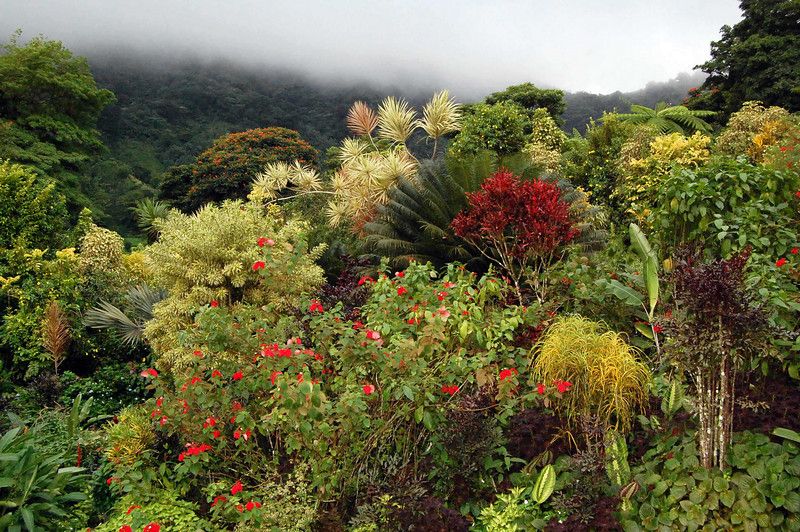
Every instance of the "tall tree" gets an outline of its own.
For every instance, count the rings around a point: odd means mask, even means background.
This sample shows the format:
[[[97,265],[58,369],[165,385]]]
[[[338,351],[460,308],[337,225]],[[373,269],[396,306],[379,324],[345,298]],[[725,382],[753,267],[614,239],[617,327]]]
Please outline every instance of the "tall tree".
[[[75,56],[59,42],[36,37],[24,45],[19,43],[20,31],[13,35],[8,43],[0,46],[0,126],[0,157],[32,166],[37,172],[59,178],[66,183],[65,191],[73,204],[87,202],[80,192],[79,180],[74,175],[88,158],[103,148],[96,126],[101,111],[115,99],[112,92],[97,87],[85,58]]]
[[[545,108],[548,112],[556,121],[559,125],[563,124],[561,117],[565,110],[566,106],[564,98],[564,91],[556,89],[542,89],[529,82],[522,84],[511,86],[503,91],[496,92],[488,96],[485,100],[487,104],[493,104],[505,101],[510,101],[515,103],[527,110],[530,115],[536,108]]]
[[[722,39],[711,43],[711,59],[698,67],[710,75],[701,88],[706,92],[692,101],[692,107],[721,110],[727,115],[739,109],[744,101],[759,100],[768,105],[777,105],[794,112],[800,110],[800,0],[742,0],[740,6],[743,12],[743,20],[732,27],[726,25],[721,28]]]

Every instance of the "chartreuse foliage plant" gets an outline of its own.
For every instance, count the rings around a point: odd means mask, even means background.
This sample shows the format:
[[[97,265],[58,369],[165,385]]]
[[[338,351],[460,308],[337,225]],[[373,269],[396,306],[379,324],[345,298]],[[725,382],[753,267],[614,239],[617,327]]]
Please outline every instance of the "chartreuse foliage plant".
[[[144,337],[157,352],[164,367],[183,364],[191,358],[191,353],[182,348],[178,338],[181,331],[192,323],[192,317],[197,310],[214,302],[229,309],[238,305],[265,306],[268,315],[276,321],[281,313],[299,304],[301,294],[312,292],[323,283],[323,271],[314,262],[324,250],[324,244],[310,250],[305,237],[309,229],[306,222],[286,219],[276,205],[266,211],[254,203],[226,202],[219,206],[209,205],[190,216],[173,211],[166,220],[157,224],[160,234],[159,241],[146,248],[146,261],[156,285],[168,290],[168,297],[154,306],[152,320],[145,326]]]
[[[540,506],[550,498],[556,485],[556,473],[554,467],[548,464],[540,472],[532,488],[514,487],[508,493],[498,494],[496,502],[484,509],[478,517],[476,530],[491,532],[515,532],[519,530],[542,529],[547,524]]]
[[[619,333],[607,330],[603,324],[578,316],[558,318],[547,330],[537,346],[532,371],[534,380],[549,385],[563,380],[571,383],[570,393],[554,405],[555,409],[576,424],[599,424],[604,433],[613,427],[621,431],[628,431],[637,412],[643,408],[647,400],[650,372],[642,360],[642,354],[635,348],[629,345]]]
[[[146,402],[146,416],[158,442],[170,442],[156,453],[141,432],[136,447],[125,448],[126,437],[113,434],[111,488],[134,494],[153,485],[179,483],[187,493],[203,494],[215,523],[245,522],[256,528],[270,523],[264,511],[267,495],[260,487],[266,477],[278,482],[277,456],[285,455],[293,467],[309,467],[308,482],[316,500],[328,500],[356,490],[360,477],[386,460],[424,480],[422,464],[430,453],[444,453],[435,460],[446,463],[448,449],[440,444],[435,434],[460,395],[483,389],[498,400],[496,415],[502,420],[523,404],[535,404],[542,396],[521,371],[529,358],[527,349],[513,345],[515,332],[538,323],[536,309],[504,305],[510,288],[492,275],[478,279],[452,264],[441,277],[431,267],[413,263],[407,270],[361,281],[372,289],[358,321],[345,320],[340,306],[325,310],[317,300],[305,300],[302,321],[294,326],[288,317],[276,326],[264,312],[232,313],[225,303],[202,306],[179,336],[188,360],[179,373],[144,371],[154,388],[154,398]],[[555,403],[570,392],[550,386],[546,397]],[[125,423],[133,434],[144,420],[139,412]]]
[[[622,512],[622,524],[626,530],[655,530],[672,529],[695,530],[757,529],[774,530],[797,530],[800,524],[800,447],[792,441],[773,442],[765,435],[745,432],[735,435],[729,458],[729,466],[724,471],[704,469],[700,463],[696,445],[690,437],[673,436],[660,441],[644,455],[643,463],[633,469],[633,477],[639,488]]]

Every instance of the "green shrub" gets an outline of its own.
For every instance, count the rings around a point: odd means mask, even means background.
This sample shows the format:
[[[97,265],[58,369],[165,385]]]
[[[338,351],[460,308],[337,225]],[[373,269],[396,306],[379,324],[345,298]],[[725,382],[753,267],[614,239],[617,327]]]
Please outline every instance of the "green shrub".
[[[120,499],[115,506],[111,517],[104,523],[92,529],[97,532],[117,532],[125,525],[131,526],[133,530],[140,530],[149,523],[158,523],[162,532],[215,532],[221,529],[198,516],[198,506],[183,499],[175,492],[163,490],[159,490],[154,492],[130,494]]]
[[[530,125],[530,121],[521,107],[514,103],[504,101],[493,105],[481,104],[473,105],[471,113],[463,118],[461,130],[450,145],[449,150],[455,156],[473,155],[483,150],[489,150],[501,155],[513,153],[521,151],[525,144],[526,138],[525,129]]]

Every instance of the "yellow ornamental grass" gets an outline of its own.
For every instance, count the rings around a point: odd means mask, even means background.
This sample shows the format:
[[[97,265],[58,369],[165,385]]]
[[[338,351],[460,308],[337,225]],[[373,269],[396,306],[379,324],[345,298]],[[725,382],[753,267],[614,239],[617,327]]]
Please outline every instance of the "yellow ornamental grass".
[[[577,315],[558,319],[549,329],[537,345],[537,353],[532,372],[536,381],[549,386],[560,380],[572,383],[571,389],[552,405],[555,409],[574,424],[589,423],[599,423],[602,428],[629,431],[636,412],[644,407],[648,396],[648,387],[651,376],[647,367],[641,360],[641,352],[627,343],[621,334],[609,330],[602,324]]]

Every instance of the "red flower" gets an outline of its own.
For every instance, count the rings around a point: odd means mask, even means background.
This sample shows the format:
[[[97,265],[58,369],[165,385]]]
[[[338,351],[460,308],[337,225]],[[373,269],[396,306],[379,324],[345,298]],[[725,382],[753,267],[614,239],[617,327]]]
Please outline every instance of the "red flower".
[[[800,198],[800,190],[798,190],[795,194],[796,197],[799,198]]]
[[[213,300],[210,302],[210,306],[213,308],[217,308],[219,305],[218,301],[217,300]]]
[[[537,393],[540,395],[544,395],[546,388],[544,384],[540,383],[538,384],[537,385]]]
[[[401,286],[397,288],[397,295],[400,296],[401,296],[407,293],[408,292],[406,288],[402,286]]]
[[[132,529],[130,525],[124,525],[119,528],[119,532],[132,532]]]
[[[118,480],[114,477],[110,477],[108,478],[107,478],[106,482],[109,486],[116,480]]]
[[[163,404],[163,396],[160,396],[156,401],[157,406],[161,407]]]
[[[455,283],[448,281],[447,281],[443,283],[444,288],[449,289],[455,287],[456,285]]]
[[[205,422],[204,421],[203,428],[215,427],[214,426],[216,425],[217,421],[214,417],[208,417]]]
[[[373,340],[380,340],[381,336],[379,332],[372,330],[367,330],[366,333],[367,338]]]
[[[245,506],[245,507],[247,511],[251,511],[255,508],[255,504],[253,501],[249,501]]]
[[[243,490],[243,486],[240,480],[237,480],[232,486],[230,491],[232,495],[235,495]]]
[[[275,381],[278,376],[279,375],[283,373],[279,371],[273,371],[270,378],[272,385],[275,385]]]
[[[153,377],[158,377],[158,373],[155,369],[149,368],[144,370],[139,374],[143,377],[148,377],[146,378]]]
[[[777,267],[781,267],[787,263],[787,259],[785,258],[781,258],[777,260],[775,264]]]
[[[193,353],[194,356],[198,357],[202,357],[203,355],[202,351],[198,350],[195,350]]]
[[[242,438],[246,441],[248,441],[250,436],[251,436],[251,430],[249,429],[242,431],[240,429],[236,429],[238,430],[235,430],[233,435],[236,440]]]
[[[253,263],[252,267],[253,271],[257,271],[266,267],[266,265],[264,261],[257,261]]]
[[[405,276],[405,272],[403,271],[398,271],[400,272],[395,272],[395,276],[401,278],[403,278]]]
[[[222,377],[222,373],[218,370],[216,369],[212,371],[211,377],[214,378],[218,377]]]
[[[456,385],[442,385],[441,389],[443,393],[448,394],[452,396],[453,395],[459,391],[459,387]]]
[[[416,318],[409,318],[407,321],[408,324],[414,325],[419,323],[419,320]]]
[[[662,326],[658,325],[653,325],[653,332],[657,334],[662,332],[663,330]]]
[[[168,420],[167,416],[162,416],[158,423],[162,426],[164,426],[168,421]]]
[[[130,515],[135,509],[141,509],[141,506],[137,505],[131,505],[126,512],[126,515]]]
[[[237,371],[233,374],[232,379],[232,380],[237,381],[242,379],[243,378],[243,374],[241,371]]]
[[[214,430],[213,433],[213,437],[216,439],[220,437],[221,435],[221,431],[219,430]]]
[[[309,312],[324,312],[324,308],[318,300],[312,300],[311,304],[309,308]]]
[[[367,276],[363,276],[359,279],[358,284],[359,287],[368,282],[373,283],[376,281],[371,277]]]
[[[499,376],[500,381],[506,380],[514,375],[518,374],[518,371],[514,368],[510,368],[508,369],[504,369],[500,371]]]
[[[264,245],[271,246],[269,247],[274,246],[275,242],[271,238],[262,237],[258,239],[257,243],[259,247],[264,247]]]
[[[375,390],[375,386],[370,384],[369,384],[362,386],[363,393],[368,396],[372,394]]]
[[[795,247],[791,249],[791,254],[796,255],[797,255],[800,250],[798,247]]]
[[[448,294],[447,292],[443,291],[437,293],[437,297],[439,301],[443,301],[444,299]]]
[[[160,532],[160,525],[154,522],[151,522],[143,528],[143,532]]]
[[[564,393],[569,390],[572,386],[572,382],[564,381],[559,380],[555,382],[559,393]]]
[[[221,496],[216,496],[210,506],[213,507],[220,503],[226,502],[227,501],[227,497],[223,496],[219,495]]]

